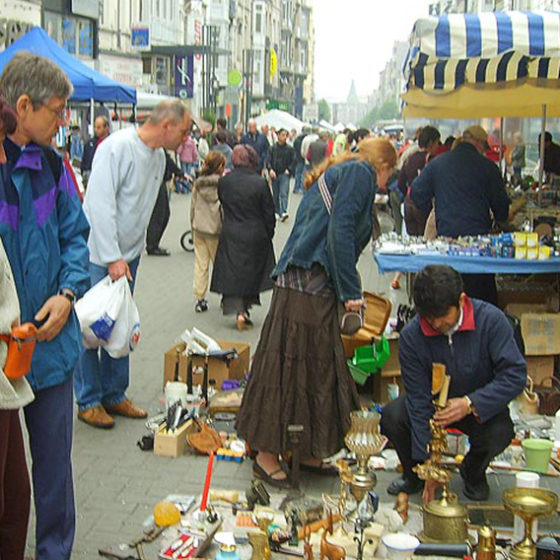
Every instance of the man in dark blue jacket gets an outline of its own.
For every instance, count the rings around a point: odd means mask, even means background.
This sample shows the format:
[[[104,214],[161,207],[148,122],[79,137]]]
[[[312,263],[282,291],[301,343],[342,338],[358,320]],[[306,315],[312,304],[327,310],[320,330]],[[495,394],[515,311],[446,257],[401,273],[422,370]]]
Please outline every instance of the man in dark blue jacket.
[[[418,314],[403,330],[399,341],[399,360],[406,393],[385,406],[382,413],[381,430],[394,445],[404,469],[403,477],[393,482],[388,488],[390,495],[400,492],[415,493],[422,489],[423,483],[411,469],[428,457],[426,446],[430,439],[429,421],[433,415],[438,426],[456,428],[469,436],[470,450],[465,457],[460,470],[464,485],[464,494],[470,499],[480,501],[488,499],[489,490],[485,472],[491,460],[508,446],[514,434],[507,404],[521,393],[526,383],[526,364],[514,339],[513,330],[504,314],[494,306],[476,299],[471,300],[464,292],[460,274],[448,266],[428,266],[418,273],[413,290],[414,300]],[[432,402],[432,368],[434,363],[442,363],[451,377],[448,402],[445,409],[435,414]],[[424,491],[424,501],[432,500],[436,487],[433,482],[427,482]]]
[[[105,116],[101,115],[96,118],[94,122],[94,137],[90,138],[85,144],[80,166],[80,169],[84,186],[86,188],[91,172],[93,159],[97,148],[102,141],[110,135],[110,126],[109,121]]]
[[[429,163],[412,184],[410,198],[419,210],[428,215],[434,198],[437,232],[439,236],[451,237],[484,235],[491,231],[493,217],[498,224],[508,220],[509,202],[498,167],[483,155],[487,139],[487,132],[479,125],[473,125],[465,130],[461,141],[455,149],[439,156]],[[465,292],[469,295],[497,305],[497,293],[493,273],[484,275],[464,275]]]
[[[243,144],[247,144],[254,148],[258,155],[259,159],[257,171],[261,173],[266,162],[270,145],[265,135],[258,132],[256,120],[252,119],[248,121],[248,132],[242,137],[241,142]]]

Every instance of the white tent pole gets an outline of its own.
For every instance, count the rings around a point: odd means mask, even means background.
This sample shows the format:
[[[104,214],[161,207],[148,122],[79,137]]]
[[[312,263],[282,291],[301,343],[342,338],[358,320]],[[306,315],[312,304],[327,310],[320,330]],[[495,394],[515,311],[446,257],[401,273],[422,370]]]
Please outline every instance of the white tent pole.
[[[544,176],[544,152],[545,136],[546,128],[547,112],[546,105],[542,104],[542,111],[541,132],[540,136],[539,157],[539,170],[538,193],[538,205],[540,208],[542,196],[542,188]]]
[[[93,137],[94,133],[94,100],[92,97],[90,100],[90,108],[89,131],[90,137]]]
[[[499,148],[500,152],[499,167],[502,178],[505,176],[505,169],[503,153],[504,139],[504,118],[500,116],[500,143]]]

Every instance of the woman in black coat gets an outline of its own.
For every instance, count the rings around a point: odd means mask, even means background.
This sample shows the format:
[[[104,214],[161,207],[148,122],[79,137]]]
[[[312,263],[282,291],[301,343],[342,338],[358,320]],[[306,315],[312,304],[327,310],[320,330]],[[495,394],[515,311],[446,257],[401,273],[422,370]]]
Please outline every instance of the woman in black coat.
[[[234,170],[220,179],[218,183],[218,194],[223,210],[223,225],[215,261],[210,291],[222,294],[222,307],[224,315],[237,314],[237,328],[241,330],[252,328],[252,323],[249,317],[249,310],[253,304],[260,304],[259,293],[273,288],[273,284],[270,275],[275,265],[275,260],[272,242],[275,228],[275,215],[273,199],[265,179],[257,173],[258,156],[255,150],[247,145],[236,145],[233,151],[232,158]]]

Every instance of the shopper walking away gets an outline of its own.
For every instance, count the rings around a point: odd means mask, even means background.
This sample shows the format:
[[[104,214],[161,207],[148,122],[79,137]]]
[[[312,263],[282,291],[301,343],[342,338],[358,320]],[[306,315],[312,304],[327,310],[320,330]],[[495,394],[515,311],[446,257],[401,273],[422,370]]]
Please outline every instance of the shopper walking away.
[[[218,131],[214,136],[216,142],[212,148],[212,150],[221,153],[226,159],[226,164],[225,169],[228,173],[232,171],[233,167],[231,159],[233,150],[226,141],[226,134],[222,131]]]
[[[301,135],[298,135],[294,141],[295,163],[295,179],[293,193],[296,194],[303,194],[304,190],[303,188],[304,182],[306,160],[302,153],[302,144],[305,137],[311,132],[311,128],[307,126],[303,126]]]
[[[218,193],[223,211],[223,224],[211,282],[211,291],[222,294],[222,308],[224,315],[235,314],[237,329],[242,330],[252,327],[249,311],[253,305],[260,305],[259,293],[273,288],[270,274],[276,264],[272,243],[275,227],[274,205],[270,190],[265,180],[257,173],[258,165],[258,156],[255,150],[244,143],[235,147],[232,158],[234,169],[231,173],[222,177],[218,183]]]
[[[197,301],[195,307],[195,312],[205,312],[208,308],[208,303],[205,298],[208,287],[210,261],[214,263],[219,241],[219,237],[222,227],[222,212],[218,194],[218,181],[225,171],[226,157],[213,149],[206,158],[199,177],[194,183],[191,201],[190,220],[194,242],[194,255],[195,259],[193,289]]]
[[[178,176],[187,175],[193,178],[198,165],[198,159],[199,157],[195,140],[190,133],[186,138],[185,141],[180,144],[176,151],[177,155],[179,156],[182,173]],[[176,188],[176,192],[188,192],[191,188],[192,182],[188,180],[186,186],[181,186],[178,184]]]
[[[160,102],[141,129],[127,128],[114,133],[100,146],[95,157],[89,187],[85,197],[84,208],[91,225],[89,241],[91,284],[95,284],[108,275],[114,280],[127,276],[133,290],[137,270],[144,245],[146,230],[165,171],[165,149],[176,150],[190,129],[191,121],[184,104],[179,99]],[[79,409],[78,418],[93,427],[110,428],[115,424],[108,412],[132,418],[144,418],[148,413],[128,400],[126,393],[129,383],[129,357],[114,359],[103,349],[84,350],[76,372],[75,391]]]
[[[237,432],[257,454],[253,466],[254,475],[275,486],[288,487],[288,479],[277,458],[291,449],[287,427],[292,424],[301,424],[304,429],[299,449],[304,450],[303,467],[318,473],[334,474],[322,461],[344,447],[344,437],[350,426],[349,412],[360,408],[359,398],[345,358],[340,332],[338,310],[341,304],[348,311],[360,311],[364,304],[356,263],[362,251],[371,241],[374,213],[375,181],[384,186],[396,163],[396,153],[391,143],[382,138],[362,141],[359,154],[343,153],[326,161],[306,177],[308,189],[299,206],[292,231],[273,274],[275,283],[271,306],[263,327],[237,421]]]
[[[278,132],[278,142],[270,150],[266,166],[268,170],[272,185],[273,198],[277,217],[283,221],[285,221],[290,217],[287,210],[288,206],[289,188],[290,178],[294,175],[295,155],[294,149],[287,144],[287,130],[281,128]]]
[[[87,237],[89,227],[71,179],[60,157],[49,145],[59,126],[66,126],[66,103],[72,92],[72,85],[64,72],[51,60],[26,52],[19,52],[7,63],[0,78],[0,90],[7,103],[17,113],[17,128],[3,143],[7,161],[2,167],[0,175],[0,198],[10,211],[0,216],[0,236],[13,271],[20,307],[22,324],[30,321],[40,325],[31,370],[26,377],[35,393],[35,400],[24,408],[32,463],[33,494],[36,514],[35,555],[36,560],[67,560],[71,558],[75,529],[75,512],[71,456],[73,431],[72,373],[81,349],[81,334],[72,303],[89,288]]]

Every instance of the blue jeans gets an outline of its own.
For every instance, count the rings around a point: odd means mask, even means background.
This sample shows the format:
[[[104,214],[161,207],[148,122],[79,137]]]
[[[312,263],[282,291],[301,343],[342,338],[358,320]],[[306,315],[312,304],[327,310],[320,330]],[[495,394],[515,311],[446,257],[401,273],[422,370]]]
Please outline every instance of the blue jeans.
[[[295,169],[295,181],[293,193],[303,193],[304,191],[305,164],[304,162],[297,162]]]
[[[276,213],[281,216],[287,212],[289,190],[290,174],[283,173],[276,178],[272,183],[273,197]]]
[[[75,508],[71,457],[73,430],[73,409],[72,376],[61,384],[35,392],[35,400],[24,408],[25,422],[29,436],[32,464],[33,493],[36,513],[36,546],[35,559],[40,560],[70,560],[75,531]]]
[[[74,372],[74,388],[79,410],[85,410],[102,404],[107,405],[115,405],[121,402],[126,398],[125,394],[129,384],[129,357],[114,359],[103,348],[88,350],[84,349]],[[108,269],[90,262],[89,268],[92,287],[108,274]],[[128,263],[132,276],[131,291],[134,290],[135,279],[140,257],[138,257]]]

